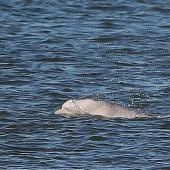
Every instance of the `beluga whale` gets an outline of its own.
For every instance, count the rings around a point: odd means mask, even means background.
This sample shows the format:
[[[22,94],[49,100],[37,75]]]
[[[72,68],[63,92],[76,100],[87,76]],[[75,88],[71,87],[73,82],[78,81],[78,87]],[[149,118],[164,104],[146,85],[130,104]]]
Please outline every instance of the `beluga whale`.
[[[140,111],[135,111],[117,104],[110,103],[105,101],[95,100],[89,98],[85,99],[72,99],[67,101],[63,104],[61,109],[58,110],[54,113],[61,115],[70,116],[89,115],[100,116],[110,118],[127,118],[131,119],[136,118],[143,118],[148,117],[150,116],[145,113],[139,112]]]

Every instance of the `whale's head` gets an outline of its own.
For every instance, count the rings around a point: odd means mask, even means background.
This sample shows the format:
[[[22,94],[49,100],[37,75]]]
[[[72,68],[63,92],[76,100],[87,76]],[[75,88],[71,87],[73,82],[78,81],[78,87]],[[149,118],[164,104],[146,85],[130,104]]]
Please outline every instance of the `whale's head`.
[[[69,116],[74,115],[81,114],[81,110],[77,106],[75,102],[77,101],[75,100],[69,100],[67,101],[63,104],[61,109],[58,110],[54,113],[58,114],[71,115]]]

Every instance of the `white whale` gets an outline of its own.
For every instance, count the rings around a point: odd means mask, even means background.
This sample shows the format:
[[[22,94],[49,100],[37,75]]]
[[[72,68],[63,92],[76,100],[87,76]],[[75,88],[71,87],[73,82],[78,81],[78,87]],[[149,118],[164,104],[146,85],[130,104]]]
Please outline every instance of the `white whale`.
[[[149,117],[149,115],[132,110],[129,109],[119,105],[115,104],[108,103],[104,101],[98,101],[91,99],[81,99],[79,100],[69,100],[67,101],[63,104],[61,109],[56,111],[55,113],[58,114],[62,114],[68,116],[88,115],[97,115],[106,117],[111,118],[132,118]]]

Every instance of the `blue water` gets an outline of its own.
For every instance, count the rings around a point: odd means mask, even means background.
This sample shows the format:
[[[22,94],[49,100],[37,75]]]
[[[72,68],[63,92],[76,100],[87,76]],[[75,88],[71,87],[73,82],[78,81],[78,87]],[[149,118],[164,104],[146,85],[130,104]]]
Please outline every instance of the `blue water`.
[[[170,0],[156,0],[152,1],[138,0],[127,1],[121,0],[116,1],[108,0],[81,0],[42,0],[0,0],[0,95],[0,169],[166,169],[170,169],[170,154],[169,150],[170,140],[170,118],[137,119],[133,120],[119,119],[105,119],[93,117],[85,117],[67,118],[54,114],[55,110],[68,99],[75,98],[94,97],[114,102],[160,116],[170,116],[170,6]]]

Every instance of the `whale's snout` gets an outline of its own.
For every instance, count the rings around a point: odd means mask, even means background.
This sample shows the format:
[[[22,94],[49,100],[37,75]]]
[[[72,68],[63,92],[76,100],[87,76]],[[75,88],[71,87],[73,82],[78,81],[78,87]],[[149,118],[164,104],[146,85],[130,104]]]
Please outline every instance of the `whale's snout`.
[[[60,110],[55,111],[55,114],[63,114],[64,112],[64,110],[62,109],[58,109]]]
[[[60,110],[56,110],[55,113],[63,113],[64,112],[63,109],[58,109]]]

